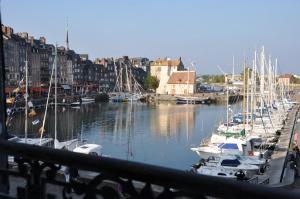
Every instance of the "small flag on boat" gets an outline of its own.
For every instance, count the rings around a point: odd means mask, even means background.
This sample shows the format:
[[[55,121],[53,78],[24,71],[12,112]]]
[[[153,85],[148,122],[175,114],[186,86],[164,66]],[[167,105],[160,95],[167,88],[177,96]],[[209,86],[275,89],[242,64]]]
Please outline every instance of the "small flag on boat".
[[[40,135],[41,134],[45,132],[45,130],[42,126],[39,130]]]
[[[21,88],[22,88],[24,82],[24,78],[22,78],[19,82],[18,87]]]
[[[34,117],[36,114],[35,110],[33,108],[28,115],[30,117]]]
[[[6,101],[7,104],[13,104],[15,100],[15,98],[11,97],[9,98],[7,98]]]
[[[31,122],[33,123],[31,124],[35,125],[39,123],[40,122],[39,119],[37,119]]]
[[[28,105],[29,108],[33,108],[33,104],[31,100],[30,102],[29,100]]]
[[[12,112],[12,109],[11,108],[7,108],[7,115],[10,116]]]
[[[13,91],[14,93],[18,93],[20,90],[19,86],[18,88],[14,89]]]

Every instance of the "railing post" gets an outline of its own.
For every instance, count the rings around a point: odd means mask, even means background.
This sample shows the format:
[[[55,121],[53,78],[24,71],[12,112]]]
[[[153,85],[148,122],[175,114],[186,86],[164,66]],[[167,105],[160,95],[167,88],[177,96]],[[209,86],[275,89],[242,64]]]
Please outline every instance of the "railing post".
[[[3,140],[7,140],[6,121],[6,106],[5,85],[5,70],[4,59],[3,38],[2,26],[1,11],[0,14],[0,22],[1,26],[0,37],[0,139]],[[8,191],[9,186],[8,181],[8,176],[4,174],[0,176],[0,192],[7,193]],[[7,169],[8,167],[8,157],[6,153],[1,152],[0,155],[0,169]]]

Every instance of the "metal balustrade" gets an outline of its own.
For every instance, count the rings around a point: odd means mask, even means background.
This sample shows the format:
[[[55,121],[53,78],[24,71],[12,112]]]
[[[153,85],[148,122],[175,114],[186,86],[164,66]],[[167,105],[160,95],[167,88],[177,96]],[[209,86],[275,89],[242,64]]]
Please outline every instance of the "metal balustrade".
[[[281,188],[272,188],[229,179],[194,174],[187,172],[173,169],[133,162],[105,157],[99,157],[50,148],[11,142],[0,140],[0,155],[6,154],[14,157],[15,162],[10,164],[10,169],[0,169],[1,180],[7,177],[10,189],[8,193],[2,193],[2,196],[7,196],[7,198],[95,198],[98,196],[104,198],[208,198],[212,197],[221,198],[270,198],[274,199],[278,198],[299,198],[299,194],[295,192]],[[82,176],[69,182],[65,182],[62,166],[78,169],[80,174],[82,170],[93,172],[90,178]]]

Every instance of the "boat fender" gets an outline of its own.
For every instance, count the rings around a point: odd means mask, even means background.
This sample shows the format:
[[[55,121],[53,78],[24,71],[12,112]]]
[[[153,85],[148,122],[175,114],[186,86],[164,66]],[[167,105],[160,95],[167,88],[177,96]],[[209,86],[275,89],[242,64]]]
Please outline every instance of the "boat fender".
[[[244,180],[246,176],[245,172],[242,170],[240,170],[236,172],[235,175],[237,178],[237,180]]]

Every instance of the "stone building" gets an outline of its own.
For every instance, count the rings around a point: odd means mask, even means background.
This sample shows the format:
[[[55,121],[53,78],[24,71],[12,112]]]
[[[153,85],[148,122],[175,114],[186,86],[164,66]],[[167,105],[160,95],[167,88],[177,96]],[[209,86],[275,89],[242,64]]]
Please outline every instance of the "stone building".
[[[151,61],[147,58],[141,57],[137,57],[135,58],[131,58],[130,60],[133,66],[137,68],[141,68],[142,69],[148,74],[150,73],[150,67]]]
[[[67,84],[67,78],[68,80],[67,74],[68,76],[67,59],[67,52],[65,48],[65,47],[60,46],[62,47],[57,47],[57,65],[58,83],[61,84]]]
[[[291,74],[283,74],[285,75],[280,75],[278,78],[278,83],[279,85],[284,87],[284,89],[288,89],[289,90],[291,84],[293,84],[295,80],[295,77]]]
[[[6,85],[9,86],[16,86],[21,77],[20,64],[19,45],[13,33],[13,29],[11,27],[3,26],[2,25],[3,37],[3,41],[4,59],[6,74]]]
[[[100,62],[99,81],[100,89],[103,91],[113,91],[113,90],[115,86],[116,77],[115,64],[113,59],[111,58],[105,58]]]
[[[32,47],[30,53],[28,55],[28,65],[30,69],[31,79],[30,77],[31,83],[31,85],[35,87],[40,87],[41,85],[41,75],[40,58],[39,49],[36,47]]]
[[[167,90],[166,89],[167,83],[170,77],[173,72],[180,71],[184,70],[184,66],[181,60],[181,58],[174,60],[168,59],[170,58],[166,58],[164,59],[158,59],[151,63],[151,69],[150,67],[151,76],[154,76],[158,78],[159,82],[159,87],[156,89],[156,93],[161,94],[167,94]]]
[[[83,72],[83,68],[79,54],[74,53],[70,59],[72,59],[73,65],[73,85],[78,85],[83,84],[84,80]]]
[[[185,95],[192,94],[195,92],[196,78],[196,72],[194,71],[178,71],[172,73],[167,83],[166,88],[166,94],[177,95]]]
[[[77,84],[80,82],[82,82],[81,74],[82,72],[80,61],[80,56],[79,55],[74,52],[76,51],[71,50],[67,50],[67,54],[66,73],[66,84],[70,85]]]
[[[52,48],[49,46],[47,46],[45,41],[44,38],[40,38],[40,40],[35,40],[38,44],[39,42],[39,52],[38,52],[40,56],[40,78],[41,86],[48,86],[50,81],[51,70],[53,65]]]

